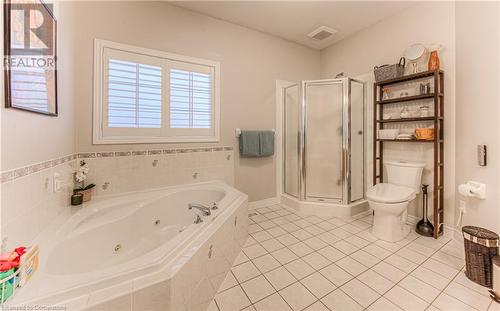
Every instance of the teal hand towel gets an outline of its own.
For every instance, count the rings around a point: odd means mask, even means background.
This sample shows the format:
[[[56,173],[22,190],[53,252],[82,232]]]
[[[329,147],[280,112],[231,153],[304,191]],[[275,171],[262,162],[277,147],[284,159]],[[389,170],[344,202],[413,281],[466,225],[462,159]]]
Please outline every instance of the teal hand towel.
[[[259,132],[260,142],[260,155],[261,157],[265,157],[272,156],[274,153],[274,132],[272,131],[261,131]]]
[[[260,157],[260,140],[259,131],[241,131],[239,139],[239,145],[240,155],[243,157]]]

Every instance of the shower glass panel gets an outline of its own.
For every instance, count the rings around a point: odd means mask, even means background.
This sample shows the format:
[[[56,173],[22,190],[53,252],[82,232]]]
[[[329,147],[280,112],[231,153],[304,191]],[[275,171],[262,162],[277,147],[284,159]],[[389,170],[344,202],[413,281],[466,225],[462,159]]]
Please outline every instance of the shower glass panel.
[[[340,155],[342,148],[342,120],[343,86],[342,81],[334,81],[332,82],[304,82],[304,96],[306,103],[305,111],[306,115],[305,122],[305,151],[306,199],[331,199],[341,202],[343,197],[342,168],[342,159]]]
[[[350,159],[350,201],[355,201],[364,198],[364,118],[364,111],[363,107],[364,99],[364,84],[354,80],[350,80]]]
[[[300,107],[299,90],[299,85],[297,84],[284,88],[283,99],[284,97],[284,125],[283,134],[284,163],[283,172],[284,192],[295,197],[299,197],[299,137],[300,133],[299,122]]]
[[[283,192],[302,201],[324,201],[332,203],[349,204],[364,199],[365,190],[364,165],[365,140],[364,135],[364,83],[349,78],[322,80],[309,80],[283,89],[283,155]]]

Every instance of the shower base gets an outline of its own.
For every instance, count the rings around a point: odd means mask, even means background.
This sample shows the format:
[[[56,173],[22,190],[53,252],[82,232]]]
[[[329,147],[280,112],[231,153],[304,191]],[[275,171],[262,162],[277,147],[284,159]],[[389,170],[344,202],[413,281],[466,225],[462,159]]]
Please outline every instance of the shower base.
[[[337,203],[329,202],[302,201],[288,195],[282,193],[281,198],[281,204],[287,206],[304,214],[310,215],[325,216],[329,216],[343,218],[347,218],[369,210],[369,206],[367,201],[363,199],[346,205]]]

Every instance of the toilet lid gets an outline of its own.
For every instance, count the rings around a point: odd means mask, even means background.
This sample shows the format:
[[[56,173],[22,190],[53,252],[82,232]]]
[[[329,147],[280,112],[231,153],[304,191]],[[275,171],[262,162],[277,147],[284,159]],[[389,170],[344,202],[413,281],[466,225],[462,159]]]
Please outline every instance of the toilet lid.
[[[384,183],[379,183],[369,189],[366,194],[368,200],[379,202],[388,203],[397,203],[407,201],[415,198],[415,192],[413,189],[406,187],[392,184]]]

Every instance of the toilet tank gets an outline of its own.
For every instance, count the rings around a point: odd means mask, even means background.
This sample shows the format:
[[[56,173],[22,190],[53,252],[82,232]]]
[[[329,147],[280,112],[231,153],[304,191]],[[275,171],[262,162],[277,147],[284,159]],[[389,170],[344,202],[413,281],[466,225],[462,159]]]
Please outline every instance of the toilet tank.
[[[408,187],[414,189],[416,193],[420,193],[421,180],[423,168],[425,167],[425,163],[421,163],[404,161],[385,161],[384,165],[387,171],[387,182],[391,184],[399,185]]]

